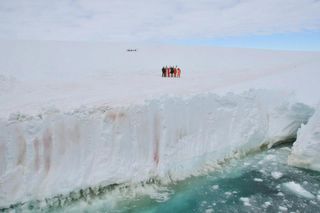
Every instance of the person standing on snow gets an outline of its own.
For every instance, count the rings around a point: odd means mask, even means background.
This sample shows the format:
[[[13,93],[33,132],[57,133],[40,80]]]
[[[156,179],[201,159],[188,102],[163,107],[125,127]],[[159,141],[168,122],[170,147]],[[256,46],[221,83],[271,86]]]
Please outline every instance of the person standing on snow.
[[[162,77],[166,77],[166,68],[164,66],[162,69]]]
[[[177,68],[177,77],[180,78],[181,70],[180,68]]]
[[[177,64],[176,67],[174,69],[174,76],[176,79],[177,75]]]
[[[173,66],[169,67],[172,69],[170,69],[171,77],[173,77],[174,71],[174,67]]]
[[[167,67],[167,77],[170,77],[170,69],[171,68]]]

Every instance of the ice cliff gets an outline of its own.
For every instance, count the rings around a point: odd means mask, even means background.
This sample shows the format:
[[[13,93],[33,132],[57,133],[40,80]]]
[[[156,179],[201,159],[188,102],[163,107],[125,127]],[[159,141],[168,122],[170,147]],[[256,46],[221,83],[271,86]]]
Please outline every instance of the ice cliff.
[[[289,156],[288,163],[291,165],[304,168],[320,171],[320,162],[319,158],[320,148],[320,105],[318,105],[315,114],[311,117],[309,122],[301,127],[298,132],[298,136],[296,141],[293,146],[291,155]]]
[[[92,186],[144,181],[154,177],[164,181],[175,181],[210,170],[229,158],[240,156],[249,152],[295,136],[298,129],[313,114],[313,110],[305,105],[292,101],[288,94],[258,90],[252,90],[241,94],[228,94],[220,96],[209,93],[180,97],[164,97],[147,101],[143,104],[131,106],[115,107],[104,106],[92,108],[81,108],[67,112],[51,109],[34,115],[13,114],[7,119],[2,119],[0,125],[0,207],[6,207],[14,203],[49,197]],[[310,124],[319,122],[319,111],[313,118]],[[304,127],[299,133],[300,141],[307,127]],[[317,137],[315,133],[311,139]],[[299,141],[294,146],[299,146]]]

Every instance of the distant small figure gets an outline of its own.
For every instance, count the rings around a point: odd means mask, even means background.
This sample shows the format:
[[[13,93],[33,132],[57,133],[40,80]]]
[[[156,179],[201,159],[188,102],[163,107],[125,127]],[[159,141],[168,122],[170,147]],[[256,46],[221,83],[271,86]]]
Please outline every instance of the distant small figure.
[[[127,49],[128,52],[136,52],[138,50],[136,49]]]
[[[166,68],[164,66],[162,69],[162,77],[166,77]]]
[[[176,79],[177,75],[177,64],[176,67],[174,69],[174,76]]]
[[[180,78],[181,74],[181,70],[176,64],[175,68],[174,66],[163,66],[161,70],[162,70],[162,77],[168,77],[168,78],[172,77],[176,78]]]
[[[177,71],[177,77],[180,78],[181,70],[178,66]]]

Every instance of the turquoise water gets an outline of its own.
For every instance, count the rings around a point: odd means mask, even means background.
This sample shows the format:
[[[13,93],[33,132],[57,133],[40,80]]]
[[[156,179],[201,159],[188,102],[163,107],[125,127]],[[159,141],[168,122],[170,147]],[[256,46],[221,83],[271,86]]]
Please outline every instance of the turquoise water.
[[[320,212],[320,173],[288,166],[286,163],[290,149],[286,147],[283,148],[273,149],[258,154],[250,155],[242,159],[233,160],[222,168],[218,170],[199,177],[192,177],[183,181],[166,185],[162,185],[154,183],[122,186],[116,186],[108,189],[96,196],[91,196],[81,197],[65,204],[53,205],[49,207],[44,204],[36,206],[28,204],[18,207],[14,210],[31,211],[58,212],[130,212],[134,213],[165,212],[271,212],[308,212],[313,213]],[[285,188],[282,184],[293,181],[300,185],[315,196],[313,199],[308,199]]]

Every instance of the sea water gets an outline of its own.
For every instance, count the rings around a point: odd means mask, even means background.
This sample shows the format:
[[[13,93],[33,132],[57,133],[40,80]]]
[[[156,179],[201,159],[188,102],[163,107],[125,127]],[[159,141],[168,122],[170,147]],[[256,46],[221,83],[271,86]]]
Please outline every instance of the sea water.
[[[287,159],[290,152],[290,147],[283,147],[252,154],[240,159],[234,159],[224,165],[219,169],[197,177],[191,177],[183,181],[168,184],[164,185],[156,181],[152,182],[136,184],[129,184],[102,188],[100,193],[85,196],[81,195],[77,196],[73,199],[67,198],[61,198],[57,201],[48,200],[44,202],[22,204],[6,210],[22,211],[65,212],[130,212],[134,213],[165,212],[277,212],[308,212],[313,213],[320,212],[320,173],[293,167],[287,165]]]

